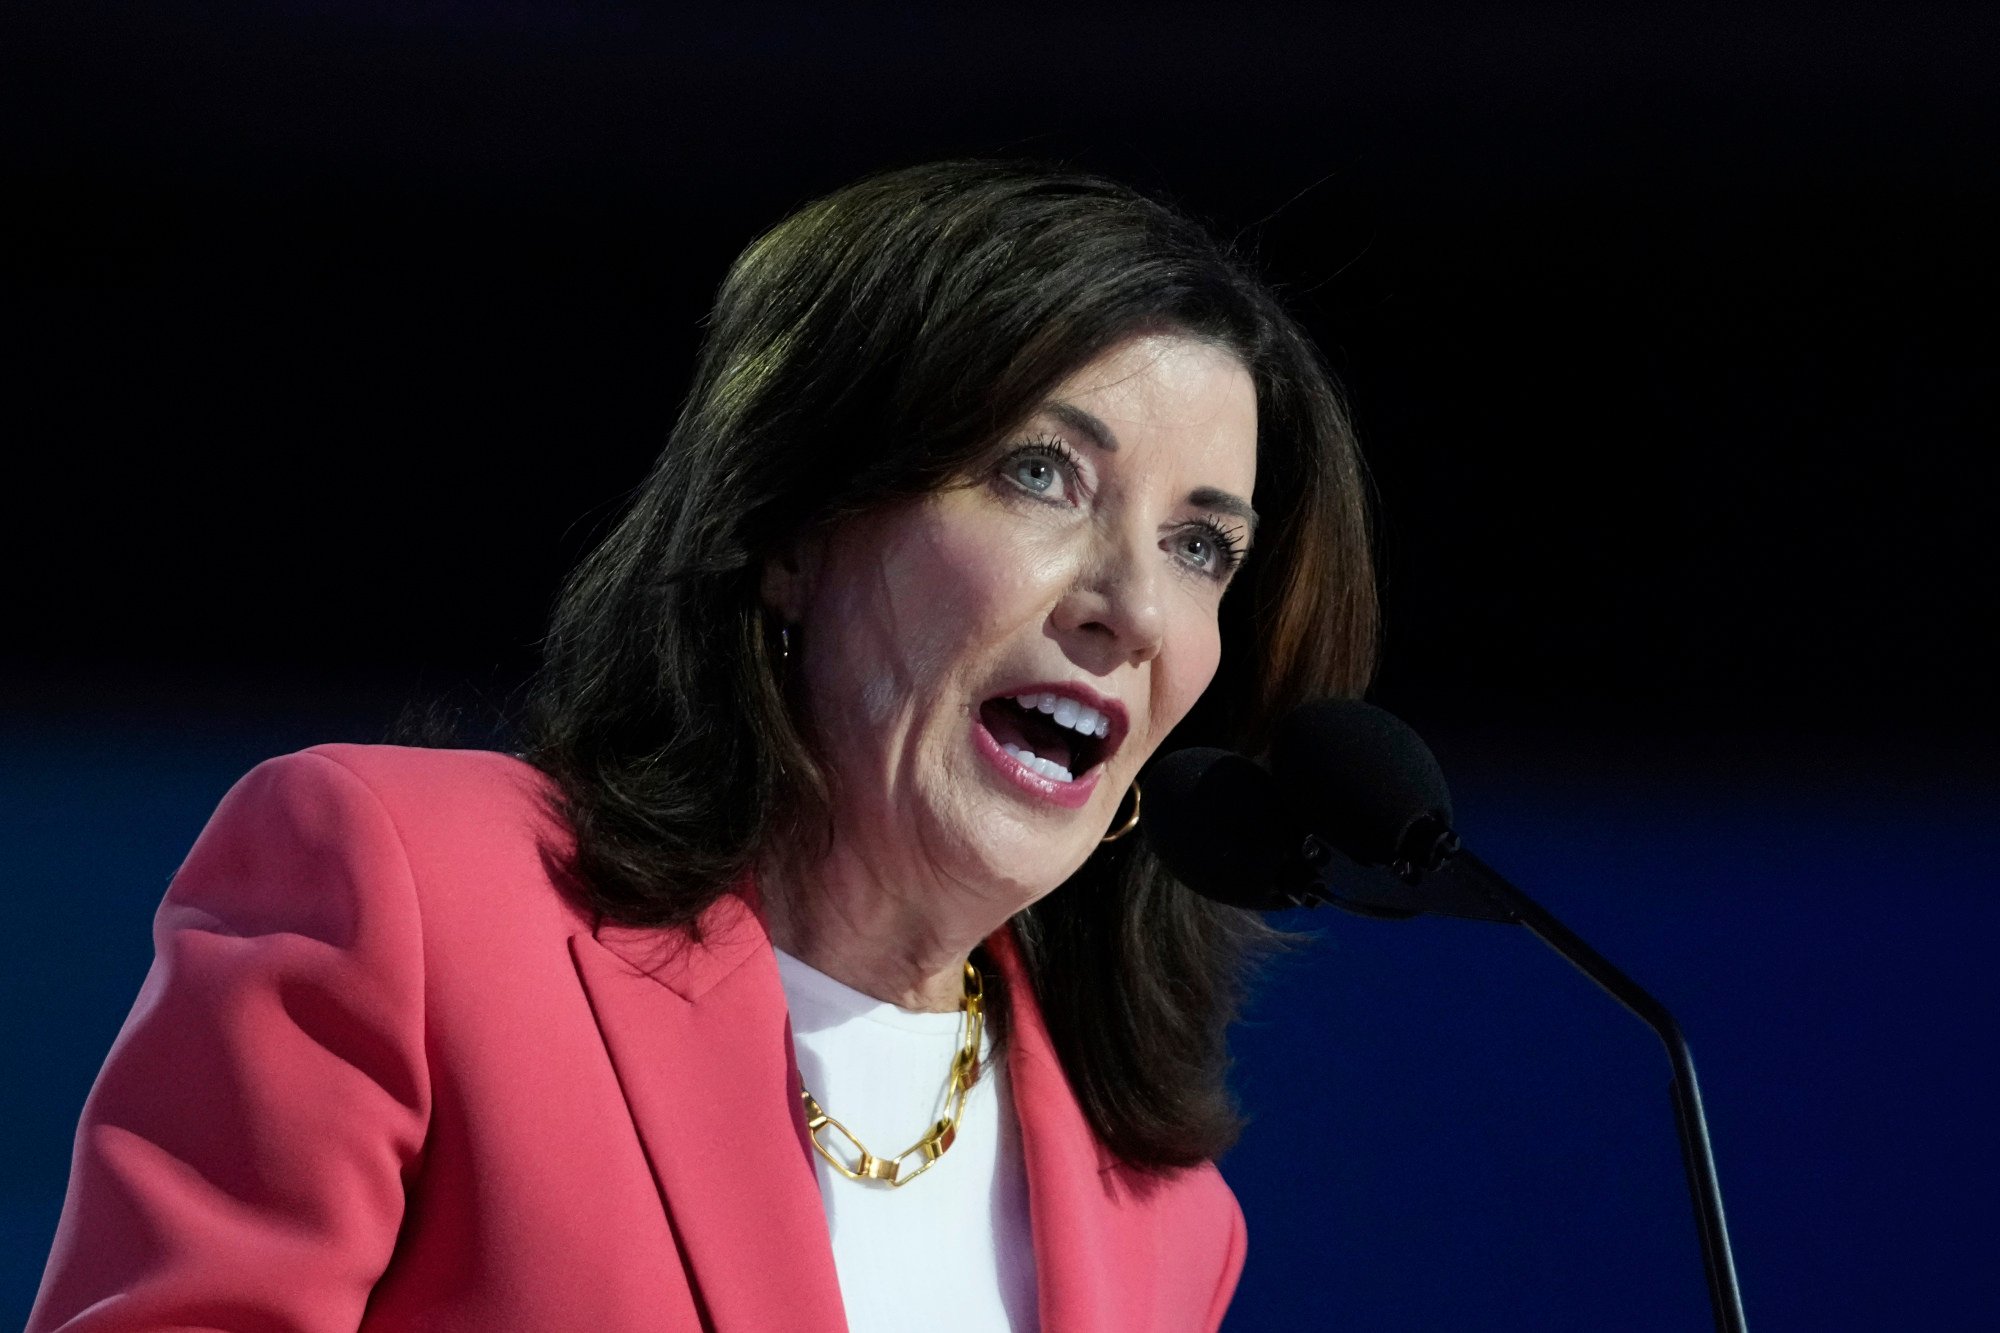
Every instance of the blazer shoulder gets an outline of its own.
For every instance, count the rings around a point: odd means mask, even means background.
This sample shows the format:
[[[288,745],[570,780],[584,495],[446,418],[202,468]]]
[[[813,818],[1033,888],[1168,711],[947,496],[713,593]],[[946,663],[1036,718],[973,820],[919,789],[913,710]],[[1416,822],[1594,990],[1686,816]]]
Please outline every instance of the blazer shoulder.
[[[515,756],[487,750],[435,749],[386,745],[326,743],[267,761],[259,768],[296,769],[331,764],[352,779],[375,800],[408,843],[486,839],[512,832],[541,838],[560,837],[566,832],[553,808],[554,784],[546,775]]]
[[[1215,1197],[1210,1207],[1224,1225],[1222,1268],[1213,1292],[1208,1313],[1207,1326],[1211,1329],[1219,1329],[1238,1286],[1247,1256],[1247,1224],[1240,1202],[1216,1166],[1210,1162],[1201,1170],[1209,1179],[1203,1183]]]
[[[272,764],[292,764],[308,756],[332,762],[351,773],[391,809],[415,806],[445,813],[454,807],[539,804],[554,788],[548,777],[521,758],[491,750],[426,748],[383,744],[324,743],[265,762]]]
[[[496,751],[327,743],[265,761],[250,776],[280,783],[332,784],[343,801],[364,801],[377,807],[401,845],[426,913],[490,912],[509,902],[535,916],[553,912],[552,925],[579,920],[556,887],[557,867],[573,849],[573,835],[552,804],[556,786],[544,773],[517,757]]]

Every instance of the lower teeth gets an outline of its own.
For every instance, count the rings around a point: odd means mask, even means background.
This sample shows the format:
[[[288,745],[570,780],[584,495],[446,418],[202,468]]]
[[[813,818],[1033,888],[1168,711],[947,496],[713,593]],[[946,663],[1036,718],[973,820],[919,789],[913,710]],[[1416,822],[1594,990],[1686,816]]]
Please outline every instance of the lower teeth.
[[[1002,747],[1007,753],[1031,771],[1052,780],[1067,783],[1075,780],[1069,770],[1051,761],[1039,757],[1021,747],[1009,744]]]

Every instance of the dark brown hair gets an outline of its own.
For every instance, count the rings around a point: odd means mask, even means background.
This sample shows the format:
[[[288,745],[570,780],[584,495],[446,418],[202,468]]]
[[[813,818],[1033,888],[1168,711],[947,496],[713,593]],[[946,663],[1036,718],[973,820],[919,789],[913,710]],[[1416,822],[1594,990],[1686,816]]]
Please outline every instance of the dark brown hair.
[[[1275,717],[1308,697],[1360,694],[1374,668],[1377,614],[1362,469],[1337,391],[1311,343],[1250,270],[1190,218],[1123,185],[1065,167],[955,160],[867,178],[805,207],[750,245],[719,292],[689,395],[664,450],[628,511],[572,576],[557,606],[525,723],[527,757],[552,776],[577,843],[567,871],[578,893],[609,921],[686,928],[779,837],[797,837],[825,819],[822,772],[776,666],[758,587],[764,559],[799,534],[951,485],[1074,370],[1139,329],[1176,328],[1231,349],[1253,374],[1258,400],[1257,549],[1222,605],[1223,656],[1215,682],[1163,748],[1205,742],[1256,751]],[[1256,917],[1198,899],[1171,880],[1137,837],[1103,845],[1066,884],[1014,919],[1026,967],[1069,1078],[1100,1138],[1127,1163],[1166,1170],[1213,1158],[1234,1140],[1240,1123],[1226,1084],[1226,1029],[1237,1011],[1245,962],[1274,937]]]

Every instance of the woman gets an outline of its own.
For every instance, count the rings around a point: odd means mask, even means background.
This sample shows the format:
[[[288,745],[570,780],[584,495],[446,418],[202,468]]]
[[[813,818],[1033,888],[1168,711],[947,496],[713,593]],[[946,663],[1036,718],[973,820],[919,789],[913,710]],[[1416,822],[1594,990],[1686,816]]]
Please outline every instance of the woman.
[[[1360,692],[1373,659],[1374,602],[1359,464],[1337,399],[1309,344],[1266,291],[1193,222],[1121,186],[1059,168],[953,162],[880,175],[807,207],[748,248],[721,289],[689,401],[634,506],[573,577],[555,614],[522,754],[331,745],[261,764],[230,792],[179,872],[156,921],[157,961],[86,1105],[63,1217],[31,1329],[1214,1329],[1244,1256],[1242,1216],[1211,1162],[1238,1129],[1223,1077],[1239,972],[1263,927],[1173,885],[1131,833],[1147,760],[1167,739],[1259,747],[1267,722],[1307,696]]]

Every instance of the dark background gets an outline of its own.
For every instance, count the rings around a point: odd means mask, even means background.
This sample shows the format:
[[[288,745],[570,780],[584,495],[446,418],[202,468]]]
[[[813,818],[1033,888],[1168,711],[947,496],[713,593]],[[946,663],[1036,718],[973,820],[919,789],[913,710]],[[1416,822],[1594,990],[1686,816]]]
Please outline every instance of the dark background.
[[[1376,696],[1432,735],[1474,844],[1676,1008],[1699,1053],[1748,1309],[1757,1328],[1960,1328],[1994,1307],[1989,975],[2000,789],[1993,662],[1995,23],[1979,6],[1344,5],[1310,16],[1290,4],[734,5],[699,14],[628,4],[293,4],[14,4],[0,21],[0,285],[9,540],[0,659],[1,854],[16,934],[0,983],[8,1031],[0,1073],[13,1145],[0,1193],[0,1306],[26,1311],[59,1206],[74,1115],[145,968],[149,911],[221,791],[257,758],[324,739],[380,739],[404,702],[451,695],[479,727],[525,673],[555,587],[641,475],[680,401],[707,300],[734,253],[795,206],[868,170],[963,152],[1063,157],[1168,193],[1254,254],[1322,344],[1350,394],[1378,491],[1388,646]],[[1700,1328],[1705,1315],[1658,1052],[1644,1031],[1529,939],[1491,926],[1338,920],[1277,971],[1238,1047],[1252,1130],[1225,1167],[1249,1211],[1253,1252],[1231,1328]]]

